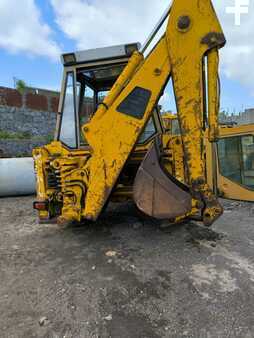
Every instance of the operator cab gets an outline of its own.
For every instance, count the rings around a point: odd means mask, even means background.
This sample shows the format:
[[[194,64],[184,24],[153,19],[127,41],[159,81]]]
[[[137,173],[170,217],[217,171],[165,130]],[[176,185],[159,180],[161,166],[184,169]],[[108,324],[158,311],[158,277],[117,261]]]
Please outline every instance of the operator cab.
[[[57,123],[56,139],[60,141],[67,147],[73,149],[77,149],[88,146],[81,131],[81,127],[90,120],[97,109],[99,104],[103,102],[104,99],[127,64],[133,52],[139,50],[141,44],[137,43],[115,46],[95,49],[62,55],[62,62],[64,66],[64,70],[59,108],[59,115]],[[160,124],[155,121],[157,118],[153,116],[148,123],[145,130],[139,139],[139,143],[144,143],[159,132],[158,129]]]

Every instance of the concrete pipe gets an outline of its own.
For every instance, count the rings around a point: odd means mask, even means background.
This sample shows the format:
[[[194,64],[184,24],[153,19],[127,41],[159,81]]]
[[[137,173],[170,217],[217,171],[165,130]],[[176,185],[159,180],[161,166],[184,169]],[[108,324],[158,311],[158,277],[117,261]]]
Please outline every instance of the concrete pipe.
[[[0,159],[0,197],[11,196],[30,195],[34,194],[36,189],[34,169],[34,163],[32,158],[9,158],[5,159]]]

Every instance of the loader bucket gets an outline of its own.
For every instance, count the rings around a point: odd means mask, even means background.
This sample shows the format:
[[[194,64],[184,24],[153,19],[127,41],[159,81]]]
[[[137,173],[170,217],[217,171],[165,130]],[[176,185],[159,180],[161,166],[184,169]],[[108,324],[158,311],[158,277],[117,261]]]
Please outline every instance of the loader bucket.
[[[135,179],[133,188],[134,200],[138,208],[147,215],[160,219],[172,219],[185,215],[191,211],[191,203],[192,199],[187,187],[182,184],[163,170],[159,163],[158,148],[157,141],[151,147],[139,168]]]

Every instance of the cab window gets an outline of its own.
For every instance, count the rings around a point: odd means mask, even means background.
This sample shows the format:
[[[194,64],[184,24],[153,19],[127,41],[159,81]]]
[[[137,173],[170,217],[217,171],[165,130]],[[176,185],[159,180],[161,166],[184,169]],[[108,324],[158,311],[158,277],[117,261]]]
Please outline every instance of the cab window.
[[[248,188],[249,189],[254,190],[254,135],[248,135],[246,136],[240,136],[232,137],[221,139],[218,143],[218,148],[219,168],[221,175],[235,182]]]
[[[179,122],[179,120],[177,119],[173,119],[172,122],[172,134],[173,136],[180,135],[181,135],[180,127]]]
[[[80,88],[78,97],[79,107],[78,113],[79,119],[80,131],[80,141],[81,145],[85,145],[88,143],[87,142],[84,138],[84,136],[81,129],[84,124],[88,123],[94,113],[96,104],[96,95],[95,91],[88,86],[86,85],[79,85]]]
[[[108,91],[96,91],[94,90],[85,83],[81,84],[79,82],[78,87],[79,87],[78,94],[79,109],[78,111],[80,130],[80,141],[81,145],[86,145],[88,144],[86,140],[85,141],[84,136],[82,132],[82,126],[90,121],[92,117],[96,111],[98,107],[98,105],[104,101],[104,99],[108,93]]]
[[[74,76],[73,72],[67,73],[67,74],[65,86],[65,90],[64,101],[62,110],[61,125],[60,133],[59,137],[60,141],[61,141],[68,146],[68,147],[73,148],[77,147],[76,130],[75,104],[74,85]]]
[[[101,91],[99,92],[98,93],[98,104],[103,102],[106,96],[108,95],[109,91]]]
[[[138,143],[138,144],[142,144],[144,143],[154,135],[155,135],[156,131],[156,129],[153,118],[151,117],[146,126],[145,129],[139,138]]]

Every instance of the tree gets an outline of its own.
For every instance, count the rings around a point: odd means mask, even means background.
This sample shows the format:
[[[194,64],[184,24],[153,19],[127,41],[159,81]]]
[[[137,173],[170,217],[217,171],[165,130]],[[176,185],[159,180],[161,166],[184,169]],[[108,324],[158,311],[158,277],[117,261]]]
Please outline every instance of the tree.
[[[21,80],[17,80],[16,85],[16,89],[20,92],[18,93],[23,94],[25,91],[27,86],[25,82],[26,81]]]

